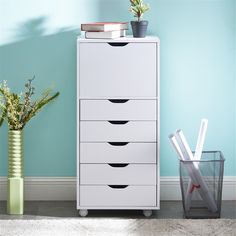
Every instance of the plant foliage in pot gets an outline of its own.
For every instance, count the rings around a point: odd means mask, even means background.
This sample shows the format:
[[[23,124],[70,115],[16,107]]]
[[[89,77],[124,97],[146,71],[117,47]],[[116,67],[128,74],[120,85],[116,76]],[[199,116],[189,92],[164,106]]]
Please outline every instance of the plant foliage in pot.
[[[23,214],[24,208],[24,190],[23,167],[23,130],[26,124],[47,104],[58,96],[59,92],[52,94],[52,90],[48,89],[42,94],[41,98],[35,100],[31,99],[34,94],[35,89],[32,85],[33,79],[30,79],[25,85],[25,92],[18,94],[11,92],[6,82],[0,83],[0,127],[4,121],[6,121],[9,129],[8,134],[8,187],[7,210],[8,214]]]
[[[131,5],[129,9],[134,15],[137,19],[136,21],[131,21],[131,25],[133,33],[133,37],[142,38],[144,38],[146,35],[148,25],[148,21],[146,20],[141,20],[143,16],[144,13],[149,10],[149,5],[144,3],[143,4],[143,0],[130,0],[130,3]]]

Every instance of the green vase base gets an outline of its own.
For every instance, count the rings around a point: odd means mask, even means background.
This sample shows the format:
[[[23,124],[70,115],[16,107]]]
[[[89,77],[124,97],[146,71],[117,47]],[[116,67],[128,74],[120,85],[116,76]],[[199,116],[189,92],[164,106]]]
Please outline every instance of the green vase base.
[[[24,182],[23,178],[8,178],[8,192],[7,209],[7,213],[10,214],[15,214],[20,215],[18,214],[23,214],[24,208]]]

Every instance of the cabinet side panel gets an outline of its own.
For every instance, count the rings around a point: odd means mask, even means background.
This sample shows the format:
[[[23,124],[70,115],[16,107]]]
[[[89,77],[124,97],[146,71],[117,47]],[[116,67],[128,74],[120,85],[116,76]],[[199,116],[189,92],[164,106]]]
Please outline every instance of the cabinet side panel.
[[[157,207],[160,208],[160,121],[160,100],[160,41],[156,43],[156,52],[157,54],[156,59],[157,57],[156,66],[157,84],[157,127],[156,135],[157,133]]]
[[[80,142],[80,129],[79,131],[80,125],[80,99],[79,101],[80,95],[79,89],[80,75],[80,66],[79,60],[80,62],[80,57],[79,46],[80,44],[81,43],[77,42],[77,76],[76,85],[77,89],[76,100],[76,128],[77,132],[76,137],[76,160],[77,160],[76,164],[77,182],[76,187],[77,185],[76,192],[76,197],[77,203],[76,201],[77,209],[78,209],[80,204],[79,203],[79,191],[80,187],[79,186],[79,181],[80,157],[80,150],[79,146]]]

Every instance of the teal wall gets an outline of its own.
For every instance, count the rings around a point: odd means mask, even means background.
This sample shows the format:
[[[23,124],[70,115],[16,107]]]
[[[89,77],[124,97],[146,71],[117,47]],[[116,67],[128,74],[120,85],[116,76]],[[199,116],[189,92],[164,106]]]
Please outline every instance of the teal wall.
[[[194,150],[201,117],[209,118],[209,126],[206,139],[205,150],[222,150],[226,158],[225,169],[225,174],[231,176],[236,175],[236,62],[235,57],[236,51],[235,44],[236,38],[236,5],[234,0],[149,0],[151,11],[145,15],[150,22],[148,34],[154,34],[159,36],[161,40],[161,176],[178,176],[178,162],[176,156],[169,143],[167,136],[178,128],[182,128],[189,141],[190,145]],[[75,99],[76,89],[76,38],[79,33],[79,27],[82,22],[107,20],[128,21],[133,18],[127,10],[129,4],[129,0],[43,0],[39,1],[25,0],[0,0],[0,80],[7,80],[12,90],[21,91],[26,80],[36,75],[35,85],[38,92],[50,86],[54,85],[55,90],[59,90],[61,94],[57,100],[49,105],[29,123],[24,132],[25,138],[25,176],[76,176],[76,103]],[[0,176],[7,176],[7,129],[6,124],[0,131]]]

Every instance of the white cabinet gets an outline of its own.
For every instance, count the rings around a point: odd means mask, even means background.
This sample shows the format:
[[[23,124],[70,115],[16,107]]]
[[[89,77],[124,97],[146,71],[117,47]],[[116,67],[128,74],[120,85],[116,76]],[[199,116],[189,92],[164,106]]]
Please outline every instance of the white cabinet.
[[[113,40],[85,39],[80,38],[77,42],[77,207],[80,211],[80,215],[86,216],[88,209],[138,209],[145,210],[145,215],[148,215],[147,210],[159,209],[160,194],[159,165],[159,134],[160,130],[159,109],[160,100],[159,87],[159,41],[158,37],[134,38],[128,37]]]

